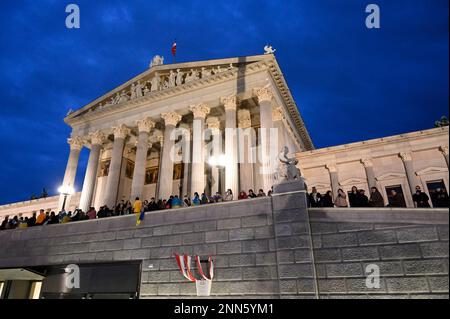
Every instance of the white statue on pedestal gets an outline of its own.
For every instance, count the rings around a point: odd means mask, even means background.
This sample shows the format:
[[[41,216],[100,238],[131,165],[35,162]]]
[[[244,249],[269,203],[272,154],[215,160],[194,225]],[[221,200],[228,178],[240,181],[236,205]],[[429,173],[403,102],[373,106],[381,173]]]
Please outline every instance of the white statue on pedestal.
[[[184,73],[179,69],[177,69],[176,81],[176,85],[179,86],[183,84],[183,77]]]
[[[277,49],[273,49],[273,47],[268,45],[267,44],[264,48],[265,53],[263,54],[274,54],[276,50]]]
[[[169,76],[168,86],[171,88],[176,86],[176,73],[171,70]]]
[[[150,68],[154,66],[163,65],[164,63],[164,57],[157,55],[155,55],[152,60],[149,66]]]
[[[286,145],[279,154],[278,157],[278,167],[277,171],[275,175],[275,180],[278,182],[298,180],[301,176],[300,171],[297,167],[298,161],[296,158],[288,158],[289,149]]]

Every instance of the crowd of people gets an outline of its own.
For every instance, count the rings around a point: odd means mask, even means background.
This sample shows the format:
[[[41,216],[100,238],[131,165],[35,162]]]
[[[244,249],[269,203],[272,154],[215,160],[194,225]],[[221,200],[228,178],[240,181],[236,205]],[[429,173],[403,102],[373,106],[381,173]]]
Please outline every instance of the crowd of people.
[[[312,187],[312,192],[308,195],[309,207],[407,207],[403,194],[399,193],[394,189],[391,189],[389,195],[389,201],[387,204],[382,195],[376,187],[372,187],[369,195],[367,196],[364,190],[353,186],[348,195],[342,189],[338,189],[337,195],[334,199],[331,191],[327,191],[324,195],[320,194],[315,187]],[[422,191],[420,186],[416,186],[415,193],[411,195],[416,208],[431,208],[429,195]],[[443,189],[438,188],[434,192],[430,193],[432,197],[433,207],[442,208],[449,207],[449,200],[447,192]]]
[[[0,225],[0,230],[20,228],[25,228],[50,224],[62,224],[70,222],[125,215],[136,214],[138,225],[143,213],[160,210],[185,207],[194,207],[196,206],[231,201],[235,199],[234,194],[230,188],[223,195],[218,192],[211,196],[209,196],[205,193],[200,194],[195,191],[193,199],[186,195],[182,198],[177,195],[170,196],[169,199],[161,199],[157,200],[153,197],[149,200],[140,201],[139,198],[135,198],[134,202],[122,200],[114,207],[102,206],[98,211],[92,206],[86,213],[80,209],[67,212],[63,210],[58,213],[46,211],[42,208],[37,215],[35,211],[31,217],[15,216],[12,219],[6,216]],[[336,197],[334,199],[331,191],[327,191],[324,195],[320,194],[314,186],[308,196],[309,207],[406,207],[404,196],[391,188],[389,199],[389,203],[386,203],[382,195],[376,187],[372,187],[369,195],[365,195],[365,191],[354,186],[348,194],[344,190],[339,189]],[[434,207],[449,207],[449,200],[447,192],[443,189],[437,189],[431,194]],[[416,191],[412,196],[415,207],[423,208],[430,207],[430,197],[417,186]],[[272,195],[272,189],[265,193],[262,188],[256,193],[251,189],[247,192],[243,191],[239,192],[237,199],[242,200],[252,198],[263,197]]]
[[[0,230],[20,228],[25,228],[50,224],[61,224],[70,222],[117,216],[144,213],[152,211],[176,208],[196,206],[221,202],[225,202],[234,200],[234,194],[230,188],[223,195],[217,192],[213,196],[209,196],[205,193],[200,194],[195,191],[193,199],[186,195],[181,199],[178,195],[170,196],[168,200],[164,199],[156,200],[153,196],[150,201],[146,200],[142,202],[137,197],[134,202],[122,200],[114,207],[110,208],[106,205],[99,208],[98,212],[93,206],[86,213],[80,209],[67,212],[63,210],[56,214],[54,211],[46,211],[42,208],[38,214],[34,211],[31,217],[15,216],[12,219],[6,216],[0,225]],[[266,196],[266,193],[261,189],[256,193],[251,189],[247,192],[241,191],[238,196],[239,200]],[[272,190],[268,190],[267,196],[271,196]]]

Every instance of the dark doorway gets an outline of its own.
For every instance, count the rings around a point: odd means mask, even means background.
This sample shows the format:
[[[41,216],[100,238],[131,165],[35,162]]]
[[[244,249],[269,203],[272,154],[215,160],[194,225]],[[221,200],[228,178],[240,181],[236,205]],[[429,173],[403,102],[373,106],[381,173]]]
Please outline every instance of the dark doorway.
[[[434,181],[429,181],[426,183],[430,196],[433,206],[434,207],[448,207],[448,192],[447,192],[445,184],[443,180],[436,180]]]
[[[394,186],[389,186],[385,187],[387,195],[389,204],[389,206],[394,207],[407,207],[406,204],[402,187],[401,185],[392,185]],[[397,194],[397,199],[394,199],[392,195],[392,190],[394,190]]]

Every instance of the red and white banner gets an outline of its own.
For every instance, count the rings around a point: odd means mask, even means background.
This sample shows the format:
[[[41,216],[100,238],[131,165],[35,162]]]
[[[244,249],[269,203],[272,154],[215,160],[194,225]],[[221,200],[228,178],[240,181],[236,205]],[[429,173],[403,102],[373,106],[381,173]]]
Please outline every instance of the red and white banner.
[[[198,255],[195,256],[195,260],[197,268],[198,273],[202,279],[196,279],[191,268],[191,257],[187,255],[182,255],[174,254],[177,264],[183,276],[187,279],[192,282],[199,280],[203,280],[212,281],[214,274],[214,263],[211,256],[208,257],[208,276],[204,273],[201,265],[200,258]]]
[[[176,42],[173,42],[171,50],[172,55],[175,56],[176,54],[177,46]]]

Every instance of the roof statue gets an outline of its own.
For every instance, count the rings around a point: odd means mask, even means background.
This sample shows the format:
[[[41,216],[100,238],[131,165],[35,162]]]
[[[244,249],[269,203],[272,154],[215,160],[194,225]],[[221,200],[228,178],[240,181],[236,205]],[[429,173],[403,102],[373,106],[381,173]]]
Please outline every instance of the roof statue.
[[[277,49],[273,49],[273,47],[269,45],[266,45],[264,48],[265,53],[263,54],[274,54],[276,50]]]
[[[164,63],[164,57],[159,55],[155,55],[152,59],[152,60],[149,66],[150,68],[154,66],[163,65]]]

